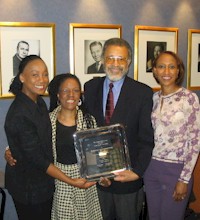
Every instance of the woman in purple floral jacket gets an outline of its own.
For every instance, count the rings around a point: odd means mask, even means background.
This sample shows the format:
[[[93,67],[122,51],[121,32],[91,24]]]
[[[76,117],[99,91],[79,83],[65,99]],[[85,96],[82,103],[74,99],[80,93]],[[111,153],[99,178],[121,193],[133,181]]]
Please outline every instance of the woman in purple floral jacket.
[[[152,159],[149,166],[145,172],[144,179],[149,215],[150,220],[180,220],[184,219],[185,210],[192,187],[192,173],[198,157],[200,148],[200,111],[199,100],[196,94],[182,87],[181,86],[184,76],[184,65],[180,58],[174,53],[169,51],[165,51],[156,58],[153,65],[153,71],[154,77],[161,87],[161,90],[155,93],[153,97],[152,126],[153,124],[154,132],[155,146],[152,155]]]

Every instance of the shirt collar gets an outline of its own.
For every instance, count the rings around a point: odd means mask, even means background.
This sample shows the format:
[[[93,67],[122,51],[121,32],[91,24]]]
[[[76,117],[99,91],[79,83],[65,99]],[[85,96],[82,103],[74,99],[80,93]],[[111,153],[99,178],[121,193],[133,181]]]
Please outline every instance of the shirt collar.
[[[125,79],[125,76],[120,79],[120,80],[112,82],[114,86],[114,88],[119,87],[121,87]],[[105,79],[105,84],[106,88],[109,88],[109,85],[111,82],[107,76]]]

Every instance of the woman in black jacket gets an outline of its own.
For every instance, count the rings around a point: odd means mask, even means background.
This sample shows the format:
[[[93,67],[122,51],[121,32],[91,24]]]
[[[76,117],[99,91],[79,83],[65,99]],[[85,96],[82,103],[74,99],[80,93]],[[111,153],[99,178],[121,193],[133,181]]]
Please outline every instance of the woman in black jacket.
[[[6,187],[13,198],[17,213],[20,220],[31,220],[42,219],[47,220],[51,218],[51,211],[54,188],[54,180],[52,177],[56,178],[64,182],[69,183],[72,181],[70,177],[68,177],[53,165],[53,158],[51,136],[51,125],[47,108],[45,102],[41,97],[45,92],[49,82],[47,68],[43,60],[39,57],[35,55],[30,55],[23,59],[20,65],[18,74],[14,79],[10,87],[10,91],[16,96],[8,111],[5,122],[5,130],[9,146],[12,154],[17,162],[14,166],[6,165]],[[86,180],[82,179],[82,188],[87,188],[94,183],[86,183]]]

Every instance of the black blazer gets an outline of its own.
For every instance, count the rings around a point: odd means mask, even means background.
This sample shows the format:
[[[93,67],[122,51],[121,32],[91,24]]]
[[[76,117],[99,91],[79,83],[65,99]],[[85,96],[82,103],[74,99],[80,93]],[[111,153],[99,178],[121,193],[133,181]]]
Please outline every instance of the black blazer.
[[[103,66],[103,65],[102,63],[98,71],[96,69],[96,63],[93,64],[88,67],[87,73],[89,74],[92,73],[105,73]]]
[[[53,164],[53,156],[51,140],[51,126],[48,111],[45,103],[43,99],[39,97],[36,104],[24,94],[20,93],[15,99],[11,105],[8,111],[5,122],[5,130],[9,146],[13,156],[17,161],[15,166],[6,165],[5,180],[5,185],[12,197],[16,200],[24,204],[35,204],[46,201],[51,198],[52,198],[54,190],[54,179],[47,175],[46,171],[51,162]]]
[[[125,127],[129,150],[132,167],[135,173],[142,177],[149,163],[150,162],[151,154],[154,145],[153,136],[153,131],[151,123],[152,99],[153,92],[150,87],[132,79],[126,76],[120,92],[119,98],[116,104],[111,120],[111,124],[120,123],[124,125]],[[96,118],[98,126],[105,126],[105,121],[103,113],[103,85],[105,77],[98,78],[95,78],[87,82],[84,87],[85,103],[88,110],[92,115]],[[113,182],[109,188],[99,186],[102,190],[109,191],[116,193],[129,193],[137,191],[142,185],[142,178],[139,179],[139,180],[127,183]]]

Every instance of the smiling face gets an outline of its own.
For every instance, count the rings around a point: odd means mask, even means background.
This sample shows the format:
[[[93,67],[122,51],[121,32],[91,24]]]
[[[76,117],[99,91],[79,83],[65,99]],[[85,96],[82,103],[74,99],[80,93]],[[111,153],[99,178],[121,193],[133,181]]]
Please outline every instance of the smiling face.
[[[174,88],[172,87],[177,87],[176,83],[176,79],[178,78],[179,71],[176,59],[171,55],[169,54],[162,54],[158,59],[156,65],[153,69],[154,75],[159,82],[162,88],[163,87],[169,87]]]
[[[61,84],[59,89],[58,98],[63,109],[64,108],[66,110],[75,111],[77,106],[80,99],[81,93],[81,89],[79,84],[76,80],[72,78],[68,78]]]
[[[123,76],[125,76],[128,71],[129,65],[130,65],[130,61],[128,58],[128,50],[126,47],[122,46],[109,45],[107,48],[104,55],[104,67],[107,77],[112,81],[116,81],[120,80]]]
[[[28,96],[34,101],[36,101],[38,96],[39,95],[43,95],[45,92],[49,82],[48,72],[47,67],[44,62],[40,59],[36,59],[31,61],[25,66],[25,67],[23,71],[20,75],[20,80],[23,84],[22,91],[24,93]]]
[[[102,50],[102,46],[98,44],[96,45],[91,46],[91,54],[94,60],[97,62],[101,61]]]

